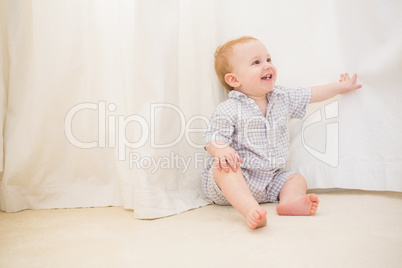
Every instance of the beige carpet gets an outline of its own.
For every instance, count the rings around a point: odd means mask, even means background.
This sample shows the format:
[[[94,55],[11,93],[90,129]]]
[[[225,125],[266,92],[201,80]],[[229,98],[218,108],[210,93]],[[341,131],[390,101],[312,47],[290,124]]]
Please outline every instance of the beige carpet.
[[[402,267],[402,193],[382,192],[345,191],[320,194],[320,207],[317,215],[308,217],[278,216],[275,211],[276,204],[264,204],[268,212],[268,227],[256,230],[249,230],[243,219],[232,207],[208,206],[158,220],[138,220],[133,218],[133,212],[119,207],[78,209],[32,210],[15,213],[0,213],[0,267],[250,267],[256,266],[261,267]]]

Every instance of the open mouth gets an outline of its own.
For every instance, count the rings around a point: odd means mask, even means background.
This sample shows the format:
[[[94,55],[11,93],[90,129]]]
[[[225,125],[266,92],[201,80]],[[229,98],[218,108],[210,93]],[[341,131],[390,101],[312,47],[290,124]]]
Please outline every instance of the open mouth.
[[[265,80],[269,80],[272,79],[272,74],[267,74],[267,75],[262,77],[261,79]]]

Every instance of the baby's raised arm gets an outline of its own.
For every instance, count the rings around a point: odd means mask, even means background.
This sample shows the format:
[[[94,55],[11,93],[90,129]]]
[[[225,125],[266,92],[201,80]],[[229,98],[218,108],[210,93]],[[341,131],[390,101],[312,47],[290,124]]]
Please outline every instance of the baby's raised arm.
[[[362,85],[356,84],[355,85],[357,76],[355,73],[350,79],[349,74],[345,73],[346,74],[341,74],[341,78],[338,83],[333,83],[325,85],[311,87],[312,95],[312,99],[311,97],[310,103],[319,102],[329,99],[339,94],[344,94],[362,87]]]

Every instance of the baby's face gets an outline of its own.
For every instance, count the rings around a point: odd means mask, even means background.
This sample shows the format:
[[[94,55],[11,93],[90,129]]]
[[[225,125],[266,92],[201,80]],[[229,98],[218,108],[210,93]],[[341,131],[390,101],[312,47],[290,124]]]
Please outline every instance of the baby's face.
[[[270,56],[265,46],[259,40],[254,40],[244,43],[233,46],[233,53],[231,59],[232,68],[233,68],[232,72],[240,83],[240,86],[235,88],[237,90],[250,97],[253,96],[265,96],[268,92],[272,91],[277,77],[277,72],[276,67],[272,64]]]

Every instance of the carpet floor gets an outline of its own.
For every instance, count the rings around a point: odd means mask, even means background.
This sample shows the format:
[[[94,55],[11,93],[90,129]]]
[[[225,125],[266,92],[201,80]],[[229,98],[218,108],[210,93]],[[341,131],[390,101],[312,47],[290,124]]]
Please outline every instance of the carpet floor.
[[[402,267],[402,193],[390,192],[343,191],[319,193],[320,205],[316,215],[304,217],[294,216],[280,216],[275,213],[276,204],[263,204],[268,213],[268,226],[254,231],[248,228],[243,218],[234,208],[212,205],[196,209],[169,217],[153,220],[140,220],[133,218],[133,210],[126,210],[120,207],[32,210],[10,213],[0,212],[0,267],[208,267],[374,267]]]

